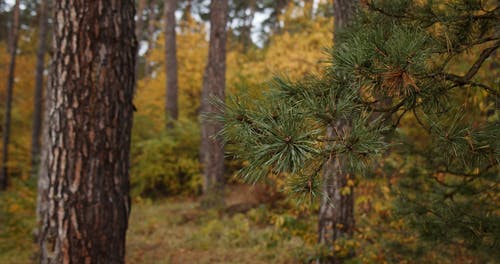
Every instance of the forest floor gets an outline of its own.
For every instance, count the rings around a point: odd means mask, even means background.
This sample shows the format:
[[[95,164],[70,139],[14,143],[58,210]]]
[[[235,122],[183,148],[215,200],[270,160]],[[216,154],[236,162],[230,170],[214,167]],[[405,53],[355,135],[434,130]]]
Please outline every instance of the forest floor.
[[[199,204],[195,202],[178,202],[166,201],[158,204],[136,206],[136,212],[132,214],[130,221],[130,228],[128,232],[127,257],[127,263],[292,263],[296,262],[290,257],[291,251],[301,247],[302,243],[298,238],[272,245],[271,238],[275,231],[273,226],[256,226],[246,215],[238,214],[231,216],[220,216],[215,212],[209,212],[203,215],[196,208]]]
[[[166,263],[298,263],[305,244],[299,236],[295,237],[284,233],[281,228],[258,220],[269,219],[268,211],[263,204],[244,213],[232,212],[217,210],[203,210],[199,208],[199,201],[191,198],[172,198],[156,201],[136,199],[133,205],[127,236],[127,263],[161,264]],[[33,258],[36,246],[33,242],[33,237],[29,235],[34,226],[34,221],[33,217],[26,216],[22,222],[17,221],[17,225],[13,226],[11,232],[0,236],[0,263],[11,264],[21,264],[34,263]],[[237,195],[228,195],[226,205],[244,204],[253,203],[252,195],[237,188],[230,192]]]
[[[240,264],[281,263],[310,263],[320,249],[316,247],[316,232],[317,214],[311,205],[298,206],[289,204],[283,196],[275,195],[269,189],[240,184],[230,186],[225,197],[225,206],[218,209],[206,210],[200,208],[200,199],[181,197],[155,200],[134,198],[127,236],[126,263],[131,264],[175,264],[236,263]],[[372,207],[362,202],[364,196],[375,193],[369,183],[358,187],[358,207],[357,224],[364,232],[357,235],[353,241],[361,254],[357,263],[429,263],[450,264],[467,263],[476,264],[500,262],[487,262],[488,256],[475,257],[452,245],[441,245],[433,244],[428,247],[417,247],[415,237],[401,229],[399,222],[387,221],[388,207],[379,200],[374,202]],[[0,193],[0,264],[21,264],[38,263],[34,258],[38,246],[34,243],[35,209],[36,194],[34,186],[18,184],[5,193]]]

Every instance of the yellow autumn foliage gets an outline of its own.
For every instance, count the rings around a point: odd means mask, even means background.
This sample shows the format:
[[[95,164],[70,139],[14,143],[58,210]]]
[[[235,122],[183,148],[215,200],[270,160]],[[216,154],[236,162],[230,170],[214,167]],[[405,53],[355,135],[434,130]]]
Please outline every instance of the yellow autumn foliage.
[[[9,149],[9,159],[8,166],[11,177],[21,177],[24,179],[28,178],[30,167],[30,158],[31,136],[33,109],[33,101],[36,58],[35,53],[36,42],[34,38],[20,38],[19,43],[19,51],[16,58],[15,78],[13,90],[12,117],[11,130],[11,139]],[[4,130],[3,126],[5,110],[6,90],[8,71],[8,64],[11,60],[5,43],[0,43],[0,61],[2,61],[2,70],[0,70],[0,100],[1,104],[0,117],[2,121],[2,134]]]

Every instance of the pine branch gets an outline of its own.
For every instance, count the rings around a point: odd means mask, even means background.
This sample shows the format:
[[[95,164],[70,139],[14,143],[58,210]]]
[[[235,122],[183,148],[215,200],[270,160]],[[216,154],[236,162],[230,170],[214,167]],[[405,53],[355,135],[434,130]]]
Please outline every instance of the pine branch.
[[[406,100],[407,99],[404,99],[399,102],[399,103],[392,107],[386,108],[373,108],[369,106],[367,106],[367,108],[369,111],[378,112],[382,113],[387,112],[392,114],[400,110],[401,107],[405,104]]]
[[[450,199],[453,201],[454,196],[466,186],[478,178],[472,177],[469,178],[464,178],[461,184],[455,187],[455,189],[451,191],[444,194],[444,198],[446,199]]]
[[[483,89],[488,91],[489,92],[493,95],[498,96],[500,96],[500,94],[491,87],[481,83],[473,82],[470,81],[466,84],[470,84],[468,85],[479,87]]]
[[[497,165],[494,161],[493,163],[489,164],[483,168],[478,170],[478,171],[473,173],[469,173],[461,171],[459,171],[447,168],[434,171],[434,173],[439,174],[447,174],[452,176],[461,177],[468,179],[475,179],[481,177],[491,169],[496,167],[498,164]]]
[[[482,51],[481,55],[479,57],[469,70],[464,76],[459,76],[454,74],[446,73],[445,72],[445,77],[446,79],[457,83],[461,85],[470,84],[470,81],[477,73],[486,59],[490,57],[493,52],[500,47],[500,41],[497,41],[494,46],[488,48]]]
[[[429,134],[431,134],[431,127],[429,127],[425,126],[421,119],[419,118],[417,112],[416,114],[416,110],[414,107],[413,112],[413,114],[415,118],[421,127]]]
[[[500,41],[497,41],[494,46],[488,48],[482,51],[479,57],[464,76],[460,76],[455,74],[449,73],[444,73],[445,79],[453,82],[457,85],[452,86],[450,89],[460,86],[465,85],[469,85],[479,87],[484,89],[496,96],[499,96],[500,94],[491,87],[484,84],[471,81],[471,80],[477,73],[481,67],[484,62],[500,47]]]
[[[387,16],[399,19],[409,18],[406,13],[403,15],[390,13],[381,8],[374,6],[376,5],[372,2],[369,2],[365,4],[372,10],[380,13],[386,16]]]
[[[396,122],[392,125],[393,128],[397,128],[399,126],[401,119],[402,121],[403,116],[407,115],[406,114],[409,110],[410,109],[405,109],[402,114],[398,117]]]
[[[463,78],[468,81],[472,79],[479,70],[482,65],[486,59],[490,57],[490,56],[496,49],[500,47],[500,41],[497,41],[494,46],[491,47],[484,50],[483,51],[478,59],[469,70],[467,73]]]

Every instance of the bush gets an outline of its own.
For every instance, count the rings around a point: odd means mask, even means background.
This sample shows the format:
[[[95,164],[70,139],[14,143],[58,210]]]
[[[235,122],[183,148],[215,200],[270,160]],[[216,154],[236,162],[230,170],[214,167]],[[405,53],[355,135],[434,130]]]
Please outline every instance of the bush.
[[[197,195],[201,193],[201,188],[202,184],[199,170],[198,151],[200,139],[199,127],[194,121],[182,120],[175,123],[174,128],[155,134],[150,134],[146,137],[136,137],[132,145],[131,156],[131,179],[132,195],[153,198],[183,194],[184,195]],[[144,119],[142,123],[147,123]]]

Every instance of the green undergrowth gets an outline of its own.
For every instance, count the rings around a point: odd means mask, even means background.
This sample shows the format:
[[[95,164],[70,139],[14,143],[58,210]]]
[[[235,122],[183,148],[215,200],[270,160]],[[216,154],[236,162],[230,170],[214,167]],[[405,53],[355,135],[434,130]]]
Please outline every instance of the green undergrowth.
[[[267,204],[258,204],[244,213],[226,210],[233,205],[244,203],[249,196],[235,186],[231,186],[232,194],[228,195],[226,209],[213,210],[204,210],[200,208],[200,200],[186,197],[174,197],[166,199],[134,198],[127,236],[127,248],[126,263],[160,264],[165,263],[314,263],[315,257],[332,251],[316,247],[317,204],[295,204],[286,199],[278,201],[274,206]],[[352,240],[345,240],[336,245],[334,251],[340,254],[347,249],[354,249],[358,255],[351,263],[496,263],[487,257],[475,256],[452,245],[419,243],[418,236],[406,228],[407,224],[403,220],[392,217],[391,208],[392,191],[382,185],[382,180],[370,180],[358,186],[356,204],[357,229]],[[34,243],[33,232],[35,225],[35,206],[36,197],[33,185],[13,181],[12,187],[4,193],[0,194],[0,263],[15,264],[34,263],[33,257],[37,247]]]
[[[30,182],[24,183],[16,179],[14,179],[10,187],[4,192],[0,193],[0,263],[17,264],[24,264],[32,262],[33,254],[35,248],[33,231],[35,226],[35,208],[36,194],[34,184]]]
[[[253,209],[246,214],[239,213],[234,215],[221,214],[215,210],[201,211],[196,201],[185,201],[165,200],[160,202],[143,202],[136,204],[130,220],[130,227],[128,235],[128,246],[127,263],[301,263],[301,259],[307,254],[305,241],[298,236],[292,236],[274,225],[264,224],[259,220],[268,219],[267,209],[263,208]]]
[[[285,222],[276,219],[277,224],[270,224],[269,220],[275,218],[265,206],[253,209],[245,214],[228,215],[215,210],[199,210],[199,201],[194,199],[171,198],[155,201],[148,199],[135,199],[132,209],[127,236],[127,263],[144,263],[148,264],[165,263],[301,263],[304,256],[311,255],[306,250],[306,243],[301,237],[292,235],[283,228]],[[35,227],[35,206],[36,197],[33,186],[16,183],[14,187],[0,196],[0,263],[17,264],[35,263],[34,258],[37,247],[34,241],[33,231]]]

